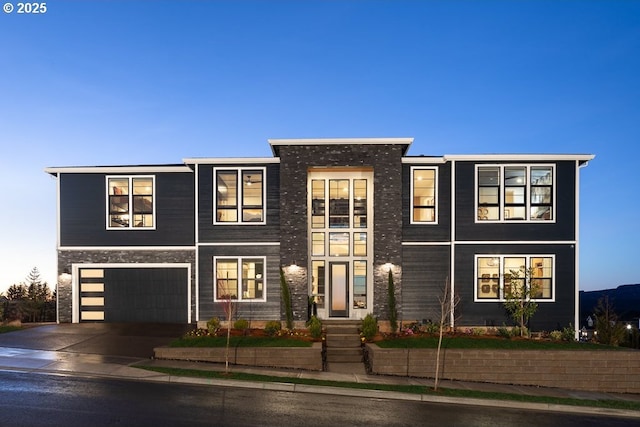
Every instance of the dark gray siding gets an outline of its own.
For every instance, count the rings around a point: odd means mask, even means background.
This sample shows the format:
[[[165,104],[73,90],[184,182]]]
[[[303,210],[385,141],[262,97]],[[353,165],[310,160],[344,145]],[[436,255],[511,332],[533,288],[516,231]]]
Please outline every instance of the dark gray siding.
[[[445,285],[448,281],[450,260],[450,246],[403,246],[403,254],[402,273],[403,277],[402,300],[403,312],[402,317],[405,322],[413,320],[420,321],[424,320],[437,322],[440,316],[441,309],[438,298],[442,297]]]
[[[498,224],[484,223],[475,223],[476,212],[475,207],[475,162],[456,162],[456,240],[461,241],[477,240],[486,241],[496,240],[517,241],[551,240],[558,241],[575,240],[575,197],[576,185],[575,181],[576,163],[569,161],[556,163],[556,185],[555,194],[556,222],[502,223]]]
[[[117,268],[113,269],[105,269],[105,322],[134,322],[157,323],[187,323],[189,307],[187,290],[188,276],[186,268]]]
[[[451,166],[448,162],[447,164],[429,165],[419,165],[403,164],[402,183],[403,188],[402,197],[403,227],[403,242],[428,242],[449,241],[451,232]],[[423,224],[411,224],[411,201],[412,197],[411,190],[411,166],[438,167],[437,207],[438,211],[437,225]]]
[[[279,213],[280,209],[279,202],[280,176],[278,164],[272,164],[262,165],[253,163],[248,165],[244,164],[231,165],[227,164],[221,165],[198,165],[199,193],[199,210],[198,214],[199,236],[199,242],[277,242],[279,238],[280,218]],[[214,184],[213,170],[214,166],[234,168],[249,168],[266,166],[266,204],[267,208],[265,225],[213,225]]]
[[[225,318],[223,302],[214,302],[214,281],[213,260],[214,256],[238,256],[249,257],[253,256],[266,257],[265,275],[266,279],[266,302],[255,302],[245,301],[236,303],[236,318],[267,320],[281,320],[280,280],[279,271],[279,246],[275,245],[263,246],[200,246],[198,259],[199,265],[199,317],[200,321],[206,321],[213,317]]]
[[[60,185],[60,242],[62,246],[154,246],[171,245],[176,246],[193,245],[195,242],[194,173],[152,173],[144,175],[155,175],[156,199],[156,226],[154,230],[133,229],[129,230],[106,230],[107,204],[105,174],[71,174],[63,173],[59,175]],[[132,174],[121,174],[128,176]]]
[[[575,247],[571,245],[492,245],[457,245],[455,251],[455,293],[459,296],[460,300],[457,311],[456,322],[458,326],[468,325],[477,326],[491,326],[514,325],[513,320],[507,315],[502,302],[474,302],[475,275],[474,270],[474,254],[521,254],[526,255],[555,254],[555,302],[540,302],[537,311],[530,321],[531,330],[544,330],[548,331],[565,327],[574,322],[575,296]]]

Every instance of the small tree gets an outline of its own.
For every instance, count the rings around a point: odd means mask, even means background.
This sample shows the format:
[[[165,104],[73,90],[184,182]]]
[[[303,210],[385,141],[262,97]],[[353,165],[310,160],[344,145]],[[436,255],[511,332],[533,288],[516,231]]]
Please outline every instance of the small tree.
[[[504,306],[514,321],[517,322],[520,328],[520,337],[524,336],[525,330],[530,318],[537,312],[538,305],[534,298],[539,294],[539,286],[535,280],[532,280],[533,274],[533,269],[521,267],[519,270],[511,270],[505,277],[505,299]]]
[[[283,268],[280,266],[280,276],[281,296],[283,304],[284,304],[286,320],[286,326],[289,330],[293,329],[293,318],[292,305],[290,291],[284,272]]]
[[[230,337],[232,326],[232,318],[234,314],[235,308],[235,303],[230,294],[226,294],[222,302],[225,315],[227,319],[227,336],[225,354],[225,373],[229,373],[229,364],[230,342]]]
[[[388,277],[388,313],[391,331],[395,334],[398,329],[398,323],[397,318],[398,316],[396,303],[395,288],[392,271],[389,268]]]
[[[456,307],[459,303],[460,299],[457,295],[453,295],[451,291],[448,276],[441,294],[438,298],[440,308],[439,325],[439,336],[436,357],[436,367],[434,379],[434,391],[437,391],[439,380],[440,356],[444,330],[446,327],[451,325],[451,319]]]
[[[600,343],[608,345],[617,346],[625,339],[625,328],[624,324],[618,321],[618,316],[615,311],[613,305],[608,296],[604,296],[599,299],[595,310],[597,339]]]

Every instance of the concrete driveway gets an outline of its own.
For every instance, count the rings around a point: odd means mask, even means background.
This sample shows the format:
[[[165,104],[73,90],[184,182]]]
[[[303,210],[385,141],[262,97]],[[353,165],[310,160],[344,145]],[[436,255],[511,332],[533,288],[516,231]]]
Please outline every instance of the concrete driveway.
[[[162,346],[181,336],[194,326],[185,324],[133,324],[86,323],[76,324],[65,323],[61,324],[47,324],[27,327],[17,331],[0,334],[0,347],[53,351],[59,351],[73,353],[93,354],[105,356],[118,356],[144,358],[151,358],[155,347]]]

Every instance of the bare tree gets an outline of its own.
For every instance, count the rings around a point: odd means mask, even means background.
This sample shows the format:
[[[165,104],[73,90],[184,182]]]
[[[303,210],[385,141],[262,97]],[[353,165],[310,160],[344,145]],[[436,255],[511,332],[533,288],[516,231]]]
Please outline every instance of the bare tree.
[[[453,294],[449,282],[449,278],[447,277],[441,294],[438,298],[440,308],[439,325],[439,336],[436,357],[436,364],[434,384],[434,391],[437,391],[438,388],[440,368],[440,358],[443,336],[445,327],[450,327],[455,311],[456,306],[459,304],[460,300],[458,296]]]
[[[222,300],[223,308],[224,312],[227,318],[227,338],[225,354],[225,373],[228,374],[229,372],[229,362],[230,342],[230,338],[232,326],[232,318],[234,314],[235,307],[235,303],[231,295],[225,295],[223,302]]]

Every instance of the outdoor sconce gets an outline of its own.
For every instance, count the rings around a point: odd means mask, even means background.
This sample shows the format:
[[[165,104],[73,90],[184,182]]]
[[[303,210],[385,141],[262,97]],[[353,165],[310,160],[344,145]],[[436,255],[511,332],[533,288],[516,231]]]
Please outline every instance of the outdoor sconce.
[[[58,283],[62,285],[68,286],[72,281],[72,276],[66,268],[64,272],[59,275],[58,279]]]
[[[389,262],[388,262],[383,265],[383,266],[386,270],[387,271],[391,271],[393,267],[393,264]]]

